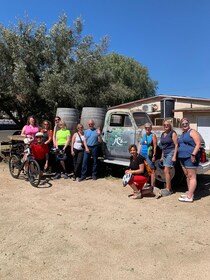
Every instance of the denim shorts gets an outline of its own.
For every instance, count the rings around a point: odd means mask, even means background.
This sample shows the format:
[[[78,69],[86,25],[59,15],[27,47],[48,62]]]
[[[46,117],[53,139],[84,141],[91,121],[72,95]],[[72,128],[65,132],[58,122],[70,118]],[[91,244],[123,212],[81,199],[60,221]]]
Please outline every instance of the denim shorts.
[[[174,165],[173,160],[172,162],[172,158],[174,154],[174,150],[172,150],[168,155],[163,157],[163,163],[164,167],[173,167]]]
[[[155,162],[152,162],[150,158],[149,158],[147,155],[146,160],[152,170],[155,170]]]
[[[196,161],[194,163],[191,161],[191,157],[187,157],[189,158],[179,158],[181,166],[187,168],[192,169],[196,169],[198,167],[199,163],[199,160],[196,156]]]

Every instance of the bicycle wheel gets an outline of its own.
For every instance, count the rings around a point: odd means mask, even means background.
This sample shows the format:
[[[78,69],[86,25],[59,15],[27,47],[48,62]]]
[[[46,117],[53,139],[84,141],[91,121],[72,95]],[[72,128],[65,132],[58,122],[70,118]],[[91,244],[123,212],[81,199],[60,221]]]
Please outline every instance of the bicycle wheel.
[[[29,181],[32,186],[37,187],[39,185],[41,178],[41,174],[40,167],[36,160],[32,159],[30,159],[28,169],[28,177]]]
[[[15,155],[11,155],[9,159],[9,170],[12,177],[17,179],[19,177],[21,169],[21,161],[19,157]]]

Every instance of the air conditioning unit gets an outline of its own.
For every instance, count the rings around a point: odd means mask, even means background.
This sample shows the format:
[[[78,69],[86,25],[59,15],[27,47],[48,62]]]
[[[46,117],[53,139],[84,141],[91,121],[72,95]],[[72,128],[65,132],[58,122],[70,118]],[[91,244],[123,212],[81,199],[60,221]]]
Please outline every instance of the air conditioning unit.
[[[145,113],[149,113],[153,112],[153,108],[152,104],[142,104],[142,111],[147,112]]]

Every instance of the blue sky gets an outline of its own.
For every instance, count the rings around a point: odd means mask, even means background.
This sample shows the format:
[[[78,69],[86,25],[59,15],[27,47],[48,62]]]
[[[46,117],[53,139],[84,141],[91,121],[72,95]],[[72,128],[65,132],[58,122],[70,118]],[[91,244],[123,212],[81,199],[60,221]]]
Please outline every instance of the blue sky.
[[[28,15],[30,20],[34,20],[38,23],[46,23],[48,30],[58,21],[58,16],[65,12],[68,17],[68,24],[72,25],[73,21],[78,17],[82,17],[84,24],[84,35],[92,35],[97,43],[104,35],[110,36],[109,52],[113,51],[122,55],[133,58],[148,68],[150,77],[159,82],[157,94],[163,94],[210,98],[210,1],[208,0],[41,0],[9,0],[1,2],[0,17],[0,23],[6,26],[17,23],[16,18],[24,19],[24,15]]]

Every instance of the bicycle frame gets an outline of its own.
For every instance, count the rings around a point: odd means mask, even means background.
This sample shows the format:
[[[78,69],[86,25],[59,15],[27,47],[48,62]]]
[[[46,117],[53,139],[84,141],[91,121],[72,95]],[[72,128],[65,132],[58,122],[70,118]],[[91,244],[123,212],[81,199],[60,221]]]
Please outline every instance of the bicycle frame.
[[[40,168],[38,163],[33,157],[31,153],[30,144],[25,144],[24,147],[24,152],[18,153],[11,153],[9,163],[9,169],[12,176],[13,177],[17,179],[22,171],[24,170],[26,175],[28,176],[28,179],[31,185],[36,187],[39,185],[41,178],[41,173]],[[17,174],[16,175],[15,170],[17,170]]]

